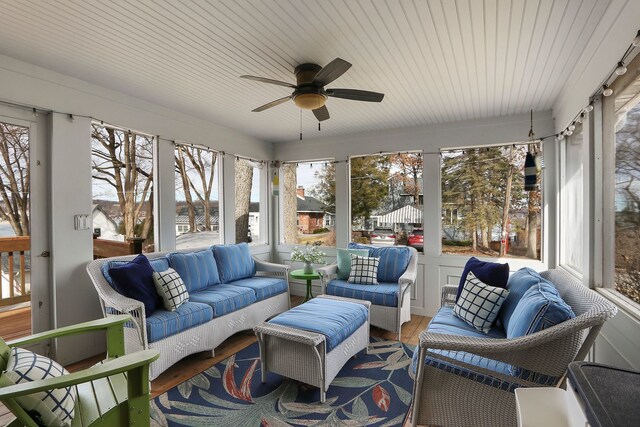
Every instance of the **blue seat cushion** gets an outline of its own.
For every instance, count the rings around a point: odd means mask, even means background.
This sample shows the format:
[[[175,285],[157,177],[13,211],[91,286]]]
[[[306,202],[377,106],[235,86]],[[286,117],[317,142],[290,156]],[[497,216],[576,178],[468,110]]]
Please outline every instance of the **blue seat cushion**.
[[[170,266],[178,273],[185,284],[188,292],[191,293],[220,283],[220,280],[213,252],[209,249],[192,252],[178,252],[170,253],[168,256]]]
[[[146,317],[147,338],[150,343],[157,341],[188,329],[205,323],[213,319],[213,310],[209,305],[188,301],[181,305],[174,311],[170,311],[162,309],[156,311],[150,316]]]
[[[322,334],[326,337],[327,353],[332,350],[346,339],[365,323],[368,317],[368,311],[366,307],[360,304],[323,298],[315,298],[301,305],[291,309],[271,319],[268,323],[272,323]]]
[[[381,282],[377,285],[366,285],[349,283],[345,280],[334,279],[327,284],[326,293],[330,295],[345,297],[369,301],[375,305],[394,307],[398,307],[398,295],[400,287],[398,283],[385,283]]]
[[[539,275],[539,273],[527,267],[524,267],[513,273],[509,279],[507,285],[507,289],[509,290],[509,294],[503,303],[497,318],[502,324],[505,330],[508,330],[512,315],[524,294],[533,286],[547,281]]]
[[[257,301],[261,301],[276,295],[287,292],[288,288],[287,283],[284,279],[275,278],[273,277],[256,276],[248,278],[242,279],[230,283],[230,285],[239,286],[252,289],[254,291]]]
[[[491,327],[490,331],[486,334],[478,330],[463,320],[453,314],[453,307],[444,306],[440,308],[428,325],[428,331],[436,333],[483,338],[507,338],[504,330],[500,325],[495,324]]]
[[[158,308],[163,306],[162,300],[155,289],[153,278],[154,271],[145,255],[141,254],[130,261],[108,267],[108,274],[112,280],[112,285],[116,291],[125,296],[134,299],[143,303],[145,308],[145,315],[151,315]]]
[[[254,289],[228,284],[219,284],[189,294],[189,301],[202,303],[210,305],[213,310],[213,317],[217,318],[243,308],[257,301]]]
[[[471,257],[466,264],[459,282],[456,298],[456,301],[459,297],[466,282],[468,273],[471,272],[482,282],[490,286],[504,288],[506,288],[509,277],[509,267],[508,263],[499,263],[482,261],[474,257]]]
[[[251,277],[255,275],[255,263],[250,253],[248,243],[241,243],[234,245],[216,245],[212,247],[215,258],[222,283],[227,283],[241,279]]]
[[[369,249],[369,257],[375,257],[379,258],[378,274],[377,277],[378,282],[384,282],[397,283],[408,267],[411,257],[411,249],[405,246],[391,247],[378,247],[362,245],[355,243],[349,243],[349,249]]]

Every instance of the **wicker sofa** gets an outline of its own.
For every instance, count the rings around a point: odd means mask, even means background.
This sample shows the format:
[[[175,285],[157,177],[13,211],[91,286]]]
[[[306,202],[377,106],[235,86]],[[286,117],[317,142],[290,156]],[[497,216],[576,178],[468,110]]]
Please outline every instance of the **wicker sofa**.
[[[375,247],[349,243],[349,249],[368,249],[371,256],[379,256],[381,260],[378,269],[379,286],[352,284],[337,278],[338,264],[334,263],[318,269],[321,279],[322,292],[329,295],[370,301],[370,325],[397,333],[399,340],[401,335],[401,325],[411,320],[410,304],[411,287],[415,286],[417,275],[417,258],[418,254],[415,248],[409,247]],[[384,279],[392,276],[399,276],[396,281],[391,282]],[[400,268],[400,271],[393,272],[388,270]],[[406,257],[406,262],[401,261]]]
[[[539,274],[556,288],[560,296],[571,308],[575,317],[533,333],[513,338],[506,338],[502,325],[496,324],[488,336],[474,330],[452,315],[452,309],[456,300],[458,285],[445,285],[442,290],[442,306],[425,331],[420,334],[420,342],[415,352],[411,368],[415,375],[412,425],[463,426],[516,426],[515,389],[521,387],[559,386],[563,381],[569,362],[584,359],[605,321],[614,316],[617,310],[615,306],[563,270],[553,269]]]
[[[220,245],[209,248],[152,253],[146,254],[154,271],[163,271],[170,267],[183,271],[181,275],[189,291],[190,300],[173,312],[162,309],[156,310],[149,317],[145,312],[145,307],[142,302],[126,297],[115,290],[108,272],[111,266],[120,265],[132,260],[135,256],[116,257],[94,260],[87,265],[87,270],[99,297],[104,317],[128,314],[134,319],[125,325],[125,344],[126,354],[145,349],[157,349],[160,353],[160,358],[150,365],[150,379],[154,379],[179,360],[191,354],[204,351],[211,351],[231,335],[243,330],[249,330],[259,323],[289,309],[290,299],[288,276],[289,267],[261,261],[250,256],[247,248],[240,245]],[[182,260],[195,254],[205,254],[210,261],[210,253],[216,249],[242,249],[252,264],[253,275],[233,281],[233,274],[225,276],[221,270],[218,282],[198,285],[201,276],[198,265],[176,265]],[[216,270],[237,262],[238,257],[226,257],[222,262],[219,250],[214,262]]]

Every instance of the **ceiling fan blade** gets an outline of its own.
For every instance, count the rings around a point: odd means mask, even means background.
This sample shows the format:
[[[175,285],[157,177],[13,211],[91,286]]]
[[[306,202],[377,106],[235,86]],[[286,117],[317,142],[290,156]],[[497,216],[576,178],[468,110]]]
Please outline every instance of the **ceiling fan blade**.
[[[338,78],[348,70],[352,65],[348,62],[340,58],[336,58],[319,71],[314,78],[313,83],[319,85],[324,86],[330,83]]]
[[[290,83],[277,80],[260,77],[256,76],[246,75],[241,75],[240,78],[242,78],[256,81],[261,82],[278,85],[292,88],[296,89],[296,86]]]
[[[313,112],[318,121],[323,121],[329,119],[330,117],[328,110],[326,106],[321,107],[313,110]]]
[[[384,99],[384,94],[368,91],[352,89],[327,89],[326,92],[328,96],[333,97],[354,100],[358,101],[375,102],[380,102]]]
[[[287,96],[268,103],[261,106],[251,111],[254,112],[260,112],[273,107],[281,104],[291,99],[291,96]]]

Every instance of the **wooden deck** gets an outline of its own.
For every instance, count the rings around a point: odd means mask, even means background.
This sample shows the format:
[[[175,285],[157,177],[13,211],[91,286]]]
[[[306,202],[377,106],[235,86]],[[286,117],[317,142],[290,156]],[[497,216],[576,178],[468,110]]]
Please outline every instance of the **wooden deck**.
[[[24,307],[5,311],[0,311],[0,337],[7,341],[26,336],[31,334],[31,307]]]
[[[215,349],[216,357],[209,357],[206,352],[189,356],[177,363],[162,374],[151,383],[151,398],[155,397],[165,392],[171,388],[207,369],[257,341],[252,331],[245,331],[233,335]],[[402,328],[402,337],[401,341],[410,345],[416,345],[419,339],[419,335],[426,327],[430,319],[429,317],[413,315],[410,322],[404,324]],[[104,355],[99,355],[71,365],[66,368],[71,372],[90,367],[101,359]],[[395,339],[396,335],[391,332],[372,327],[370,335],[382,338]],[[12,417],[0,403],[0,426],[6,425]],[[300,296],[292,296],[292,306],[299,305],[304,298]]]

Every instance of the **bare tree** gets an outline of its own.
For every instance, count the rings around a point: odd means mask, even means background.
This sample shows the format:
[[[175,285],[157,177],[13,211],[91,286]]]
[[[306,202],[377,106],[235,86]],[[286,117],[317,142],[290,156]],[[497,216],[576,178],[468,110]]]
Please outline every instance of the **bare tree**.
[[[238,159],[235,163],[235,210],[236,240],[237,243],[248,241],[249,224],[248,226],[251,192],[253,177],[253,166],[248,160],[242,159]]]
[[[123,234],[127,237],[142,237],[149,240],[151,228],[153,224],[152,169],[152,147],[153,137],[94,124],[92,124],[92,178],[103,183],[115,190],[123,219],[121,226]],[[143,209],[146,214],[140,226],[136,227]]]
[[[28,236],[30,232],[29,205],[30,178],[29,169],[30,165],[29,158],[29,128],[4,123],[0,123],[0,195],[2,199],[0,206],[0,218],[9,222],[17,236]]]
[[[216,153],[213,151],[195,147],[180,145],[176,149],[176,167],[181,179],[181,184],[185,194],[185,198],[188,210],[190,231],[196,231],[195,216],[195,208],[192,195],[193,192],[202,206],[204,217],[204,229],[212,231],[211,201],[211,197],[214,187],[214,178],[216,157]]]

